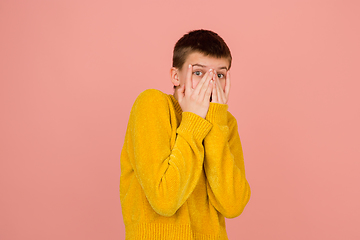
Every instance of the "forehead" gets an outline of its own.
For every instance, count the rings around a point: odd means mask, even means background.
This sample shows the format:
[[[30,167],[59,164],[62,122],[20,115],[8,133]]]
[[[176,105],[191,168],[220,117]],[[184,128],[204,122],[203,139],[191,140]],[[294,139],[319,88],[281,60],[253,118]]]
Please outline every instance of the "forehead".
[[[198,52],[194,52],[189,54],[186,60],[186,64],[190,64],[194,65],[195,64],[199,64],[207,67],[208,68],[215,68],[213,69],[224,67],[229,68],[229,60],[226,58],[218,58],[210,56],[206,56],[203,54]]]

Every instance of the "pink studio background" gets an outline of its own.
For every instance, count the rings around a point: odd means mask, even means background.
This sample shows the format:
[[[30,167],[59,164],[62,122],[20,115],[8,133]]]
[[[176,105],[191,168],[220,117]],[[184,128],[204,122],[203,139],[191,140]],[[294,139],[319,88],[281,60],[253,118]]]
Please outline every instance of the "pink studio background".
[[[289,0],[221,1],[44,1],[19,1],[1,0],[0,7],[0,240],[37,239],[125,239],[119,198],[120,154],[131,107],[138,94],[148,88],[155,88],[167,93],[172,93],[169,71],[174,43],[187,31],[200,28],[210,29],[220,34],[228,44],[233,53],[232,82],[229,109],[237,119],[244,151],[246,171],[252,190],[250,202],[240,217],[226,220],[229,238],[233,240],[242,239],[360,239],[359,220],[360,212],[359,161],[360,109],[359,105],[360,27],[360,1],[293,1]]]

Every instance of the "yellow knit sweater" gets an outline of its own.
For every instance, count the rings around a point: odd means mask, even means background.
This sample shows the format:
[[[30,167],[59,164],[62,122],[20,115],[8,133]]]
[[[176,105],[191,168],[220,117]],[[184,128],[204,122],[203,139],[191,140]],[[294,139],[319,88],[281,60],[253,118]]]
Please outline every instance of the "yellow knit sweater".
[[[148,89],[141,93],[136,100],[131,111],[121,155],[120,197],[126,233],[126,240],[186,240],[190,239],[209,240],[219,240],[228,239],[226,232],[224,217],[233,218],[241,214],[250,197],[250,188],[245,176],[245,172],[242,149],[237,127],[236,119],[227,111],[228,105],[211,102],[207,115],[205,119],[191,112],[183,112],[174,96],[154,89]]]

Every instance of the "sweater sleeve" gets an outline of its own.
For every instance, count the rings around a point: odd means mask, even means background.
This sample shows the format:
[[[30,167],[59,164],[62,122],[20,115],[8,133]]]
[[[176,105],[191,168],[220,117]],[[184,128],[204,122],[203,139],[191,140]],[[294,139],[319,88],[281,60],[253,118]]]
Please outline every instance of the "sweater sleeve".
[[[216,103],[211,103],[207,114],[206,119],[214,125],[211,130],[204,140],[205,154],[204,167],[207,179],[207,190],[210,202],[222,215],[228,218],[233,218],[239,216],[248,202],[251,194],[250,187],[246,179],[243,155],[236,119],[227,111],[229,105]]]
[[[136,100],[130,115],[130,132],[133,144],[134,159],[131,163],[137,178],[148,200],[154,211],[163,216],[172,216],[180,208],[190,195],[195,187],[202,171],[204,156],[204,148],[202,144],[204,138],[211,129],[212,124],[194,113],[188,112],[183,112],[181,124],[176,131],[176,140],[173,148],[171,149],[170,142],[172,131],[170,119],[169,103],[165,96],[160,92],[156,90],[145,90]]]

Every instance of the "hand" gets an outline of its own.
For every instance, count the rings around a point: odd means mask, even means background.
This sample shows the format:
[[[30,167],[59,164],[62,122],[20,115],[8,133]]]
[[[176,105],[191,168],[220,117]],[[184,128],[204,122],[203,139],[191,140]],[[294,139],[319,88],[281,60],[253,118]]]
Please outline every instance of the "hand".
[[[213,77],[214,82],[214,86],[212,90],[212,102],[214,103],[227,104],[229,98],[230,86],[230,73],[228,70],[226,74],[225,87],[225,92],[222,88],[216,72],[215,73]]]
[[[205,74],[198,84],[197,83],[196,89],[192,88],[192,67],[190,64],[187,72],[185,84],[178,89],[178,101],[181,107],[184,112],[191,112],[196,114],[204,118],[206,117],[210,103],[210,96],[213,89],[213,77],[214,73],[211,69],[207,72]]]

